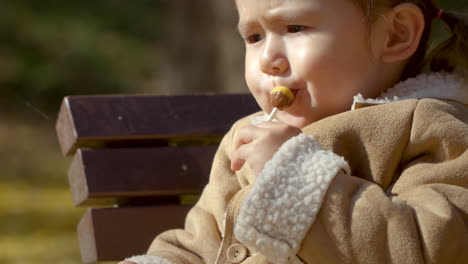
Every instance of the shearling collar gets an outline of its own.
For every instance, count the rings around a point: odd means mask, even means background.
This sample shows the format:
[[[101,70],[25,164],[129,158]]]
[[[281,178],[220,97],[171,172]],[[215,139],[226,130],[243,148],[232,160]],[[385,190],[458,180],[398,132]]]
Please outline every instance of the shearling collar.
[[[392,88],[389,89],[379,97],[374,99],[365,99],[361,94],[355,95],[352,110],[363,106],[387,103],[400,100],[409,99],[433,98],[457,101],[468,105],[468,69],[457,69],[454,73],[442,72],[438,72],[424,73],[399,83]]]

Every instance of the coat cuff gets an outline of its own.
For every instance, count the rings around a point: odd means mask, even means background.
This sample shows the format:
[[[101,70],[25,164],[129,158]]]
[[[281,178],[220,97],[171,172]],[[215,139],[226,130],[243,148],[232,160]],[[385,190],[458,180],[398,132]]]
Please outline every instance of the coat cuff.
[[[126,260],[134,262],[138,264],[174,264],[174,263],[170,261],[163,258],[157,256],[145,255],[137,255],[139,256],[135,256],[125,259]]]
[[[239,241],[259,252],[275,263],[286,263],[289,258],[296,255],[305,236],[316,217],[329,186],[336,175],[342,170],[349,174],[350,170],[347,162],[341,157],[328,150],[324,150],[310,135],[301,134],[284,143],[274,155],[257,178],[256,182],[244,201],[237,219],[234,232]]]

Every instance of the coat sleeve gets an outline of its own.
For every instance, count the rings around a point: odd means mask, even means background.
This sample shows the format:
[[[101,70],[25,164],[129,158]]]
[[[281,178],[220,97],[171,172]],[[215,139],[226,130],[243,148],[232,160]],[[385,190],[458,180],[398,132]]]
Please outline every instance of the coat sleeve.
[[[234,128],[225,135],[215,156],[211,170],[209,182],[205,187],[199,200],[196,204],[189,212],[186,218],[184,230],[180,229],[167,231],[157,236],[151,245],[146,255],[132,257],[127,259],[135,262],[139,264],[177,264],[188,263],[192,264],[201,263],[215,263],[216,255],[222,240],[223,224],[223,216],[229,201],[240,189],[240,184],[236,175],[230,168],[230,161],[228,156]]]
[[[338,117],[334,133],[346,132],[334,137],[336,142],[326,142],[327,150],[316,142],[321,136],[313,137],[304,134],[285,143],[265,167],[251,192],[246,198],[235,230],[239,240],[260,251],[269,258],[285,263],[297,256],[305,263],[468,263],[468,231],[468,134],[466,106],[455,103],[446,103],[433,100],[420,100],[393,106],[380,107],[381,112],[374,115],[380,116],[394,106],[394,111],[401,111],[388,119],[372,122],[372,116],[368,116],[367,120],[355,119],[348,115]],[[382,130],[401,125],[402,129],[388,129],[387,141],[395,141],[394,146],[388,150],[379,142],[366,143],[359,140]],[[359,135],[348,130],[368,124],[374,125]],[[337,152],[346,157],[345,162]],[[271,185],[279,182],[276,189]],[[282,168],[287,168],[288,172],[282,172]],[[342,146],[354,146],[349,149]]]

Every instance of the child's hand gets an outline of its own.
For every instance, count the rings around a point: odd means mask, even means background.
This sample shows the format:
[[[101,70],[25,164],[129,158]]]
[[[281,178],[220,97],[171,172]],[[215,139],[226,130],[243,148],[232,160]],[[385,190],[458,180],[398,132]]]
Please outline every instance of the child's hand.
[[[125,260],[118,263],[119,264],[138,264],[136,263],[131,261]]]
[[[301,129],[278,122],[266,122],[258,125],[251,125],[240,129],[234,143],[235,145],[235,150],[230,154],[231,165],[231,169],[235,171],[240,170],[243,166],[246,161],[256,176],[263,170],[265,163],[272,159],[272,157],[283,143],[295,136],[301,133]]]

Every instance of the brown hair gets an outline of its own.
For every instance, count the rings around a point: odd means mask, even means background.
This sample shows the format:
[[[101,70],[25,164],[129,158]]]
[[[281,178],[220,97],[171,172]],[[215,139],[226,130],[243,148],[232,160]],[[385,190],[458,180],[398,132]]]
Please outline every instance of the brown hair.
[[[369,24],[373,23],[376,19],[381,11],[405,3],[409,3],[414,4],[420,8],[424,15],[426,26],[422,35],[418,49],[409,61],[405,68],[401,80],[412,77],[420,73],[425,65],[430,65],[430,71],[445,71],[452,72],[456,66],[468,67],[468,14],[460,12],[450,11],[444,10],[439,18],[448,26],[451,36],[445,41],[435,48],[426,56],[428,46],[432,20],[438,16],[440,9],[433,0],[352,0],[363,10]]]

